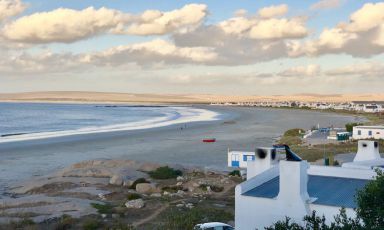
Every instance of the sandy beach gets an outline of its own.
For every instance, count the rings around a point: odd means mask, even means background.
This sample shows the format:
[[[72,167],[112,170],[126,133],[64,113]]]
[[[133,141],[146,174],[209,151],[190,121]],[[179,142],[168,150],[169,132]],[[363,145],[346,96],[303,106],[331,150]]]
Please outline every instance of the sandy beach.
[[[221,121],[199,122],[187,124],[187,128],[181,130],[180,125],[175,125],[150,129],[81,135],[0,144],[0,184],[6,188],[18,182],[34,177],[45,175],[55,170],[60,169],[77,162],[93,159],[126,159],[159,163],[179,164],[210,168],[218,170],[227,170],[226,163],[226,155],[228,148],[232,149],[252,151],[256,146],[269,146],[286,130],[292,128],[309,128],[315,125],[326,126],[342,126],[346,123],[360,118],[356,117],[309,111],[258,108],[223,107],[205,106],[197,106],[203,108],[218,112],[224,115]],[[213,137],[217,139],[217,143],[203,143],[202,138]]]

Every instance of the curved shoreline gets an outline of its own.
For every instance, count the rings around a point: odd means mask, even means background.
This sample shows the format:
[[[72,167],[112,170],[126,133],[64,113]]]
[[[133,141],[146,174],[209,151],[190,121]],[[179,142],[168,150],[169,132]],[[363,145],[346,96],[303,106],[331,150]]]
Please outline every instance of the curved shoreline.
[[[0,144],[4,143],[44,139],[54,138],[68,136],[93,134],[98,133],[102,133],[137,130],[149,129],[173,125],[180,124],[185,124],[193,122],[203,122],[219,120],[223,116],[222,114],[205,109],[194,108],[189,106],[184,107],[174,106],[168,106],[173,109],[176,114],[169,114],[165,116],[156,118],[133,122],[93,127],[86,127],[73,130],[67,130],[47,132],[18,133],[1,135],[0,140]],[[163,112],[167,114],[167,110]]]
[[[248,151],[261,146],[269,146],[273,144],[276,138],[289,128],[310,128],[313,124],[330,125],[328,124],[342,125],[355,119],[354,117],[308,111],[294,111],[256,108],[229,108],[206,106],[195,106],[198,108],[211,110],[223,114],[222,120],[191,122],[186,129],[181,130],[178,124],[161,127],[137,130],[120,131],[67,136],[54,138],[4,143],[0,144],[0,186],[12,185],[16,181],[24,180],[36,176],[46,175],[56,170],[81,161],[95,159],[127,159],[145,162],[150,162],[170,164],[180,164],[191,167],[210,168],[224,172],[227,168],[227,154],[228,148],[243,151]],[[202,138],[213,137],[218,141],[209,144],[203,143]]]

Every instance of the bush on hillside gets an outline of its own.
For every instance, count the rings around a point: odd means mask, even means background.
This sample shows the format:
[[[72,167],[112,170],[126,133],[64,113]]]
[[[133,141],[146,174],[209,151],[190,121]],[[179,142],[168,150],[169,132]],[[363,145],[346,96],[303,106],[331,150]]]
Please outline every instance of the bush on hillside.
[[[148,173],[152,178],[157,179],[168,179],[177,178],[177,177],[182,175],[182,171],[178,170],[176,170],[167,166],[163,166],[165,167],[160,167],[153,171],[151,171]]]

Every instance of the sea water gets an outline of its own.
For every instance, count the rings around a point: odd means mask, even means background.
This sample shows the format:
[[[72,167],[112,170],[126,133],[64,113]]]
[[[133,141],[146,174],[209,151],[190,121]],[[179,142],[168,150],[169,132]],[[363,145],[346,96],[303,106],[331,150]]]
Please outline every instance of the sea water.
[[[82,134],[117,131],[143,129],[157,127],[186,122],[197,121],[206,121],[218,119],[219,114],[206,110],[191,107],[159,106],[110,105],[92,104],[65,104],[43,103],[0,103],[0,143],[5,142],[36,139]]]

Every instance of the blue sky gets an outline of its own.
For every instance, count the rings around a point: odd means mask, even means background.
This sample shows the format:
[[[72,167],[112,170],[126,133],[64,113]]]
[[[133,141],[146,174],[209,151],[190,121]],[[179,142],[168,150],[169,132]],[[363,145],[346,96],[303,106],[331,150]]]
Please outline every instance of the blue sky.
[[[379,15],[384,9],[383,1],[322,0],[300,1],[263,1],[245,0],[221,2],[216,0],[206,1],[187,1],[153,0],[135,1],[65,0],[61,1],[21,0],[4,0],[0,5],[0,81],[0,92],[13,92],[59,90],[105,91],[143,93],[170,93],[248,94],[253,95],[306,93],[311,92],[323,94],[334,93],[381,93],[384,69],[384,17]],[[1,7],[5,2],[11,7]]]

